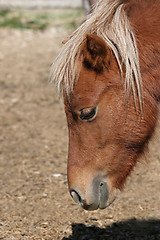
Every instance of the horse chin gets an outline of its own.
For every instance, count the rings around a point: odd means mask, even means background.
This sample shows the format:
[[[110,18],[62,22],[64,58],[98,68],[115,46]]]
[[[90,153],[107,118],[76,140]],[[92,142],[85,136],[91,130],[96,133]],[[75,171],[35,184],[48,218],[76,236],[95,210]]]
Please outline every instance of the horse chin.
[[[101,207],[100,205],[99,207],[100,209],[104,209],[111,205],[115,200],[120,192],[120,190],[118,189],[116,189],[112,191],[113,192],[109,194],[109,197],[105,205]]]

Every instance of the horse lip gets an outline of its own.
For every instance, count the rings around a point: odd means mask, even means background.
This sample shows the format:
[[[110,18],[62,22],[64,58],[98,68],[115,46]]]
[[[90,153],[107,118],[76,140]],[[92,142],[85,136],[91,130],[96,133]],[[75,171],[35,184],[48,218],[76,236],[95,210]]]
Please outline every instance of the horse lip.
[[[84,209],[90,211],[97,210],[99,206],[97,205],[99,204],[95,204],[93,203],[89,205],[88,205],[84,202],[85,203],[81,205]]]
[[[120,192],[120,190],[119,189],[115,189],[113,193],[111,194],[110,192],[108,200],[106,203],[105,207],[104,208],[108,207],[109,206],[114,202],[117,197],[117,196]]]

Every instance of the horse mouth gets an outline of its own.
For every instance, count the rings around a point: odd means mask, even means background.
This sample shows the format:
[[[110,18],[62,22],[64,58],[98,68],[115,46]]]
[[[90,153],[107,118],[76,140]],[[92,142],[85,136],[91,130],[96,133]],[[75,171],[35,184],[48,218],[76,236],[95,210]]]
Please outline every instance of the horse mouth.
[[[113,203],[113,202],[116,198],[117,194],[117,190],[113,191],[112,194],[109,190],[109,187],[106,181],[105,182],[101,176],[97,176],[92,182],[92,183],[88,189],[87,193],[84,195],[76,188],[72,188],[70,193],[75,202],[79,205],[84,209],[90,211],[100,209],[104,209]]]
[[[87,202],[85,201],[80,202],[82,203],[78,203],[82,208],[88,211],[99,210],[97,209],[102,209],[102,210],[108,207],[113,203],[116,198],[116,196],[112,196],[107,200],[100,198],[98,205],[97,202],[95,202],[91,204],[87,204]]]

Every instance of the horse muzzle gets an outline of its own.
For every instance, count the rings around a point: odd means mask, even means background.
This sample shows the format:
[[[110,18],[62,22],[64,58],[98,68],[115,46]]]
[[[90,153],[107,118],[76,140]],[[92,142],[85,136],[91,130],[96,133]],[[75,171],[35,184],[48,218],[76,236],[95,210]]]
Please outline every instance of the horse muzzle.
[[[109,187],[106,180],[100,175],[99,175],[95,177],[83,195],[83,192],[77,187],[72,187],[70,191],[70,193],[75,202],[79,204],[81,206],[86,210],[95,210],[99,208],[102,209],[106,208],[111,202],[109,201],[108,203],[109,197]]]

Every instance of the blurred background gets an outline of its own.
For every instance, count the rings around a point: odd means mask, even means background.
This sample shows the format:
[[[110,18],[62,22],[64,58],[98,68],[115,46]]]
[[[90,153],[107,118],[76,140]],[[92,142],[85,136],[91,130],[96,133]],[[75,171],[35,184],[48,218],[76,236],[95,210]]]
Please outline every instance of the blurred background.
[[[144,160],[135,170],[128,182],[125,190],[115,203],[105,210],[101,211],[89,212],[84,211],[73,202],[69,195],[67,187],[67,151],[68,135],[63,103],[59,100],[56,87],[48,82],[50,68],[61,47],[61,42],[86,19],[87,14],[91,11],[91,4],[95,1],[65,0],[0,0],[0,239],[7,240],[59,240],[69,240],[136,239],[151,239],[143,238],[146,234],[153,239],[160,239],[160,213],[159,208],[160,196],[159,192],[160,168],[160,140],[159,136],[160,127],[158,127],[155,139],[150,145],[150,153],[149,157],[151,164],[147,165]]]
[[[62,26],[68,29],[72,29],[77,26],[77,25],[83,18],[82,1],[70,1],[66,0],[60,1],[52,1],[40,0],[42,1],[30,0],[27,1],[23,0],[16,1],[8,0],[4,1],[0,0],[0,27],[8,27],[13,28],[26,29],[43,30],[50,27],[55,27]]]
[[[0,0],[0,27],[6,27],[23,29],[27,29],[42,30],[51,27],[63,26],[68,29],[72,29],[76,27],[84,20],[84,15],[87,16],[87,14],[91,12],[93,4],[97,1],[95,0],[75,0],[77,1],[68,0],[58,1],[52,0]]]

